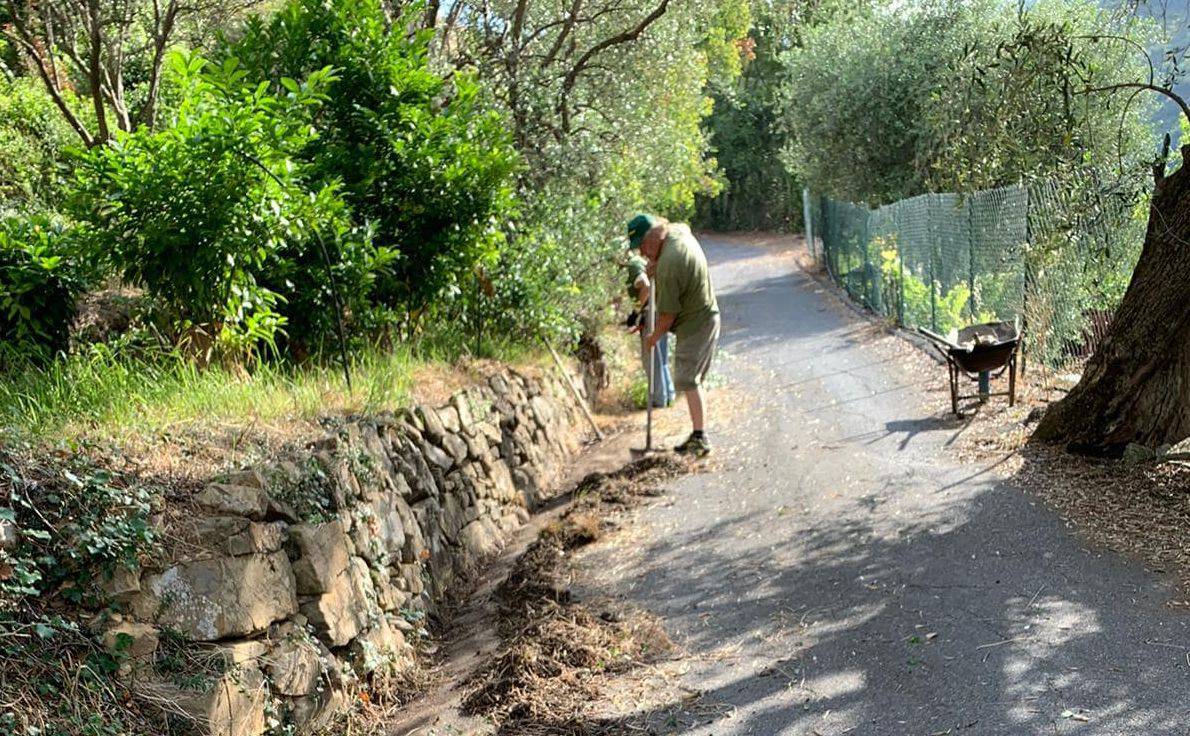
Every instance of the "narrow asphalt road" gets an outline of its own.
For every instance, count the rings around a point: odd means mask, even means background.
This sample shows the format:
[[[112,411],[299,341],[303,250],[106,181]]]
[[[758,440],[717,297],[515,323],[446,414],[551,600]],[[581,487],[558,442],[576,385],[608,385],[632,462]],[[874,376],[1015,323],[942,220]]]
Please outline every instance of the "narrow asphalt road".
[[[857,736],[960,734],[1190,734],[1190,620],[1164,607],[1172,589],[1131,561],[1086,546],[1044,505],[997,475],[991,463],[963,464],[948,448],[959,428],[924,389],[943,369],[903,371],[895,338],[880,335],[799,270],[790,256],[725,238],[704,237],[724,316],[725,386],[711,410],[733,417],[714,436],[721,468],[675,481],[667,501],[643,511],[641,541],[632,554],[603,550],[587,561],[602,586],[661,615],[689,658],[683,683],[702,695],[688,704],[655,709],[653,721],[662,733]]]

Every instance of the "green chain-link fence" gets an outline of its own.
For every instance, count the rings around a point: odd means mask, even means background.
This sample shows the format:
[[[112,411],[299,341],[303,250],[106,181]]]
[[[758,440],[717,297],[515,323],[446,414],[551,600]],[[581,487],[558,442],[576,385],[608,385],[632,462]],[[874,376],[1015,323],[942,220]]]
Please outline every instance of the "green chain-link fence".
[[[1100,186],[1050,182],[1027,186],[1012,186],[966,194],[925,194],[875,209],[807,193],[806,209],[813,238],[812,253],[854,300],[906,327],[923,327],[942,334],[970,324],[1020,318],[1025,331],[1025,349],[1033,363],[1053,371],[1070,371],[1093,352],[1123,294],[1144,238],[1143,203]]]

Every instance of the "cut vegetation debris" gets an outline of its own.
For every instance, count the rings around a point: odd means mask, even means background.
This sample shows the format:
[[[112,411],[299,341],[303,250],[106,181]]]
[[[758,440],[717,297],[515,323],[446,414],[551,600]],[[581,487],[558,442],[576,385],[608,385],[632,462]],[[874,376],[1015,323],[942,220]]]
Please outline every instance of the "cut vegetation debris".
[[[597,714],[591,710],[614,676],[656,661],[674,650],[674,645],[655,616],[642,610],[596,605],[576,599],[570,589],[568,553],[595,540],[616,523],[616,513],[660,492],[658,484],[688,469],[684,463],[670,455],[644,458],[613,474],[593,474],[579,484],[574,505],[560,520],[546,527],[519,560],[498,593],[502,616],[499,653],[473,675],[463,709],[474,715],[486,716],[497,724],[499,734],[558,736],[623,733],[623,722]]]

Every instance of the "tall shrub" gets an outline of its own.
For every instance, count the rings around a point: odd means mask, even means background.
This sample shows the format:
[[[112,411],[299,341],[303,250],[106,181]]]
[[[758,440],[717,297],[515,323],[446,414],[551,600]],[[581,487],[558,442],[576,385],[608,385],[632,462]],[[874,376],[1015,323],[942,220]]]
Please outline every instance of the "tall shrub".
[[[303,177],[314,186],[341,181],[343,195],[358,220],[370,224],[377,245],[397,254],[390,267],[377,277],[373,293],[377,303],[404,316],[412,329],[428,308],[456,297],[478,266],[495,258],[514,204],[512,175],[519,164],[502,116],[485,106],[476,80],[462,72],[447,77],[431,69],[428,53],[432,32],[405,33],[406,23],[389,23],[379,3],[370,0],[291,0],[274,17],[252,19],[241,38],[225,43],[222,54],[242,59],[255,76],[278,83],[285,77],[298,78],[325,66],[337,70],[324,106],[314,123],[319,137],[302,151]]]
[[[221,348],[243,355],[273,345],[287,321],[283,289],[265,283],[288,262],[302,256],[316,237],[336,243],[351,231],[333,185],[309,193],[301,179],[301,166],[295,156],[317,135],[311,122],[333,76],[328,69],[314,71],[300,82],[288,79],[279,94],[264,84],[255,84],[233,59],[214,66],[197,55],[174,54],[168,69],[179,89],[180,102],[168,126],[154,133],[146,129],[118,135],[112,145],[92,149],[81,164],[74,206],[88,250],[96,260],[119,273],[127,282],[144,287],[161,304],[163,324],[178,338],[192,340],[196,349]]]

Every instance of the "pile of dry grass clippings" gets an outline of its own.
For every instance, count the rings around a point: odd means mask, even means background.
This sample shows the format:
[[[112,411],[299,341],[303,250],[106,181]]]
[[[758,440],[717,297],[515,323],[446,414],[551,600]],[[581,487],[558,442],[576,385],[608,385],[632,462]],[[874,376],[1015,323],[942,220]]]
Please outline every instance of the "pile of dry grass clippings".
[[[638,609],[607,610],[574,599],[568,584],[567,552],[599,539],[609,515],[641,498],[657,495],[659,484],[683,471],[686,465],[676,458],[661,456],[643,459],[613,474],[593,474],[580,483],[574,507],[557,522],[547,527],[519,560],[498,593],[503,615],[500,652],[472,677],[464,708],[469,714],[489,717],[498,725],[500,734],[572,736],[619,733],[619,728],[592,716],[590,707],[598,698],[608,677],[657,660],[675,647],[656,617]]]

